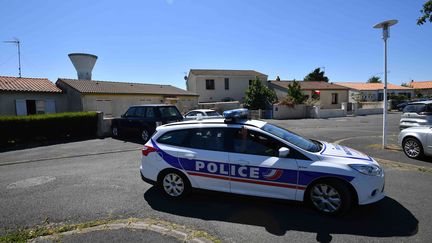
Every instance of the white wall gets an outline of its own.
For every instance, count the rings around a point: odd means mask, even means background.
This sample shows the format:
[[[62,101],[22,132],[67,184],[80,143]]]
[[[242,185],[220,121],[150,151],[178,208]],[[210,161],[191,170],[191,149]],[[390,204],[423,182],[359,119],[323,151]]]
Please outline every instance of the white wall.
[[[273,119],[296,119],[303,118],[307,117],[307,110],[305,105],[303,104],[299,104],[301,105],[296,105],[293,107],[288,106],[284,105],[273,105]]]

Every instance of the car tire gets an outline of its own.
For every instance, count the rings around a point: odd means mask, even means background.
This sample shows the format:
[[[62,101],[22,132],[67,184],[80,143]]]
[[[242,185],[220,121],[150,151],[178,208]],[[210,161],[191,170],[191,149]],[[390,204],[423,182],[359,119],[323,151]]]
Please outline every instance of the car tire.
[[[147,142],[150,138],[150,134],[151,135],[147,129],[145,128],[143,129],[142,129],[140,133],[140,137],[143,142]]]
[[[314,183],[306,189],[306,203],[307,203],[316,210],[323,214],[330,215],[337,215],[344,214],[351,209],[353,200],[353,196],[346,182],[334,179],[324,179],[326,180],[321,180]]]
[[[402,145],[403,150],[406,156],[413,159],[419,159],[423,157],[423,148],[421,143],[418,139],[410,137],[405,139],[404,138]]]
[[[189,181],[184,174],[178,171],[174,170],[169,170],[160,174],[158,178],[157,185],[160,191],[164,197],[171,199],[179,199],[183,198],[190,193],[191,187]]]
[[[116,138],[120,136],[120,134],[119,130],[117,126],[113,126],[112,129],[112,136]]]

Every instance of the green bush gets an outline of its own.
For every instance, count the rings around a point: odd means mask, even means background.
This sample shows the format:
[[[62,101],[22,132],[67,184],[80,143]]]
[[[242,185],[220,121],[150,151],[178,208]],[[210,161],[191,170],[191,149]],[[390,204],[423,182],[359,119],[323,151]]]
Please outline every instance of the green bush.
[[[97,112],[69,112],[67,113],[46,114],[40,115],[18,116],[0,116],[0,144],[4,144],[25,143],[35,141],[39,141],[61,139],[75,139],[95,136],[97,131]]]

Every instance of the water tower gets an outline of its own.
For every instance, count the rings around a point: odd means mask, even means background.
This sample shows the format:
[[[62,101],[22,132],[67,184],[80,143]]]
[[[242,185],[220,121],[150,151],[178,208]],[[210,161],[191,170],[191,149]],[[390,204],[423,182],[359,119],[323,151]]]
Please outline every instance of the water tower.
[[[95,55],[83,53],[70,53],[72,54],[68,54],[68,55],[74,66],[77,72],[78,78],[80,80],[91,80],[92,76],[92,70],[95,64],[98,57]]]

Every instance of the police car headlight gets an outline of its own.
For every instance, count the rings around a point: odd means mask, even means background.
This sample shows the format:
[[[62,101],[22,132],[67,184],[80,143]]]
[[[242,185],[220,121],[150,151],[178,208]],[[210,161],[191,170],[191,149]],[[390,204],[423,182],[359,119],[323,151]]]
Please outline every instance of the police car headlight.
[[[382,174],[382,170],[379,166],[373,165],[354,164],[350,164],[352,165],[348,165],[352,168],[363,174],[371,176],[379,176]]]

